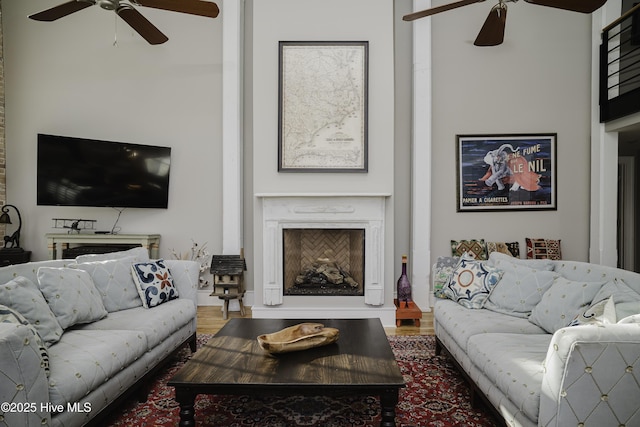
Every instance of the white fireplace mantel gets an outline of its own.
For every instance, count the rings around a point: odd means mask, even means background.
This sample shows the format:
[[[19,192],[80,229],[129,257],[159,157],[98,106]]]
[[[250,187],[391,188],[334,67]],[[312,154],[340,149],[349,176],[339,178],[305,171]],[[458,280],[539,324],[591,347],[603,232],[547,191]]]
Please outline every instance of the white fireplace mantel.
[[[256,292],[262,292],[264,307],[285,306],[283,271],[283,230],[295,228],[365,229],[364,307],[379,308],[385,304],[385,224],[386,202],[391,195],[382,193],[310,193],[259,193],[254,196],[262,201],[262,283],[256,283]]]

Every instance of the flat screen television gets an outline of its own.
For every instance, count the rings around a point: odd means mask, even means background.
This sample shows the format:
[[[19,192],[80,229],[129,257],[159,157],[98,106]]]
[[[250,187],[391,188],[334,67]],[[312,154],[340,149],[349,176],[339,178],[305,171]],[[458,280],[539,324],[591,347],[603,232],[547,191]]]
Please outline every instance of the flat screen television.
[[[167,208],[170,170],[171,148],[166,147],[134,144],[42,134],[38,134],[37,146],[37,204],[51,206],[80,206],[130,208]]]

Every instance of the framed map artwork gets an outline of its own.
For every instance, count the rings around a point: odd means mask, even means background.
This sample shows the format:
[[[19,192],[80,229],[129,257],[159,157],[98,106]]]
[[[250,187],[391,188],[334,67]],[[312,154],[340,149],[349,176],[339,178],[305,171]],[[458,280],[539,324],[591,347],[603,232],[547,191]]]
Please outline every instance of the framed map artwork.
[[[367,118],[368,78],[368,42],[322,42],[280,41],[279,46],[279,95],[278,172],[367,172],[368,164]]]
[[[556,134],[515,134],[513,135],[457,135],[457,211],[536,210],[557,210],[556,173]]]

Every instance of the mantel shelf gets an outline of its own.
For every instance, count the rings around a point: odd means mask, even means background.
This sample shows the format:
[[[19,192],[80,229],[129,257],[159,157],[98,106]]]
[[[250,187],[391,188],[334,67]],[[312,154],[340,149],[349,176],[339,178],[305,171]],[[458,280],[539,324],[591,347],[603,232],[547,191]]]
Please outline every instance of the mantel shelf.
[[[49,233],[45,235],[50,259],[57,259],[59,253],[61,254],[63,250],[69,248],[70,245],[89,245],[93,244],[106,245],[121,245],[128,244],[139,245],[147,249],[151,258],[155,259],[159,257],[159,252],[160,234],[88,234],[78,233],[74,234],[62,233]]]

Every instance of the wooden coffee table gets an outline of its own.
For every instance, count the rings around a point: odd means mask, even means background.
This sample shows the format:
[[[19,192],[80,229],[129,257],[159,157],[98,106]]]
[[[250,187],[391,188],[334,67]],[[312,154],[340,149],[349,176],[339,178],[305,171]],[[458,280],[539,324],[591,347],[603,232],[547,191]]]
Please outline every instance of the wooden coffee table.
[[[381,323],[379,319],[302,320],[260,319],[233,318],[183,366],[167,384],[175,388],[176,399],[180,406],[180,426],[185,427],[195,426],[194,400],[197,394],[232,395],[328,395],[333,396],[356,395],[374,395],[380,397],[381,409],[381,426],[390,427],[395,426],[395,408],[398,401],[400,388],[404,387],[404,381]],[[272,356],[263,351],[258,344],[256,336],[274,332],[302,322],[316,322],[339,329],[340,337],[336,343],[320,347]]]

